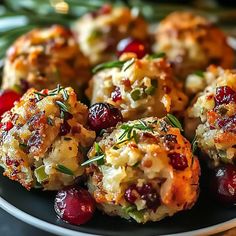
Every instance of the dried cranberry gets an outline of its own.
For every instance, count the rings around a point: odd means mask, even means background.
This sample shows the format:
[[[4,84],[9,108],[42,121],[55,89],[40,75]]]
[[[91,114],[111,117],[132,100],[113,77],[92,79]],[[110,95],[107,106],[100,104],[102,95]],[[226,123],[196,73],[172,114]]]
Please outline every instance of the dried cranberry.
[[[234,165],[230,164],[226,164],[216,168],[213,173],[212,177],[210,180],[210,187],[215,198],[220,202],[224,204],[236,204],[236,168]]]
[[[65,121],[61,124],[60,131],[59,135],[64,136],[68,134],[70,132],[71,128],[72,127],[68,124],[69,123]]]
[[[137,189],[136,185],[131,185],[125,192],[124,197],[126,201],[132,204],[134,204],[134,203],[137,199],[139,195],[138,193],[138,189]]]
[[[117,46],[117,55],[119,56],[124,53],[129,52],[135,53],[140,60],[142,58],[147,54],[147,50],[148,51],[146,46],[145,43],[137,39],[131,38],[127,38],[120,41]]]
[[[120,88],[118,87],[116,87],[114,91],[111,93],[111,97],[114,102],[116,102],[120,100],[122,100],[121,91],[120,93]]]
[[[168,156],[170,159],[170,163],[174,169],[179,170],[183,170],[187,168],[188,166],[188,164],[186,156],[182,154],[178,153],[169,153]]]
[[[123,121],[123,118],[121,113],[119,109],[115,107],[108,103],[97,103],[93,105],[92,105],[89,110],[88,123],[91,129],[97,132],[101,131],[103,129],[116,126],[117,123]]]
[[[12,90],[5,90],[0,93],[0,116],[4,115],[2,114],[9,110],[14,106],[14,102],[20,100],[21,96],[20,94]]]
[[[140,187],[137,186],[133,184],[125,191],[125,195],[124,196],[126,200],[127,201],[132,204],[139,198],[146,201],[146,205],[148,209],[151,209],[156,210],[157,208],[160,204],[160,200],[158,195],[156,191],[151,185],[152,184],[144,184]]]
[[[93,199],[87,190],[77,187],[69,187],[67,188],[59,191],[56,196],[54,206],[56,212],[59,217],[63,220],[71,224],[78,225],[84,224],[85,223],[91,219],[94,213],[95,209],[95,203]]]
[[[215,97],[215,107],[216,107],[223,104],[229,104],[231,102],[236,102],[236,92],[229,87],[227,86],[220,86],[222,87],[217,87],[216,89],[216,93],[214,99]]]

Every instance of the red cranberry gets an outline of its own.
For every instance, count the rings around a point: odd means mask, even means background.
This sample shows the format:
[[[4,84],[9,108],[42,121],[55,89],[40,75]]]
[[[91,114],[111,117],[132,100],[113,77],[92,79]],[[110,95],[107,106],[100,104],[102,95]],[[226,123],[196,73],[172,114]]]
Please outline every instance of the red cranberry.
[[[223,130],[231,131],[235,131],[236,129],[236,115],[233,116],[221,118],[219,118],[217,119],[217,123],[219,127],[219,128],[223,128]]]
[[[147,49],[144,42],[141,41],[137,39],[129,38],[127,38],[120,41],[117,46],[117,55],[119,56],[124,53],[127,52],[131,52],[136,54],[139,59],[143,58],[147,53],[148,50]]]
[[[210,186],[215,198],[220,202],[224,204],[236,204],[236,168],[234,165],[230,164],[226,164],[218,167],[215,169],[211,179],[211,186]]]
[[[216,93],[214,99],[215,97],[215,107],[223,104],[227,104],[231,102],[236,102],[236,92],[229,87],[227,86],[220,86],[222,87],[217,87],[216,89]]]
[[[60,128],[60,133],[58,133],[62,136],[65,136],[66,135],[70,132],[71,128],[71,126],[67,123],[69,122],[64,121]]]
[[[122,100],[121,91],[120,93],[120,88],[118,87],[116,87],[114,91],[111,93],[111,97],[114,102],[116,102]]]
[[[12,90],[5,90],[0,93],[0,116],[4,115],[2,114],[9,110],[14,106],[14,102],[20,100],[21,96],[20,94]]]
[[[123,121],[123,118],[121,113],[119,109],[115,107],[108,103],[97,103],[93,105],[92,105],[89,110],[88,123],[91,129],[97,132],[101,131],[103,129],[116,126],[117,123]]]
[[[130,186],[125,192],[124,197],[126,201],[132,204],[134,204],[134,203],[137,199],[138,195],[139,197],[138,191],[136,185],[135,186],[134,184]]]
[[[188,164],[186,156],[182,154],[178,153],[169,153],[168,156],[170,159],[170,163],[174,169],[179,170],[183,170],[188,167]]]
[[[133,184],[125,191],[125,195],[124,196],[126,200],[127,201],[132,204],[139,198],[146,201],[146,205],[148,209],[151,209],[156,210],[159,205],[160,205],[160,201],[159,197],[157,193],[150,184],[143,184],[143,186],[141,187],[139,187]]]
[[[59,191],[56,196],[55,201],[54,207],[57,214],[61,219],[71,224],[78,225],[84,224],[85,223],[89,221],[92,217],[94,213],[95,209],[95,203],[93,199],[87,190],[77,187],[69,187],[67,188]]]
[[[13,128],[14,125],[13,124],[11,121],[9,121],[5,123],[0,123],[0,128],[2,128],[2,130],[7,131],[8,131]]]

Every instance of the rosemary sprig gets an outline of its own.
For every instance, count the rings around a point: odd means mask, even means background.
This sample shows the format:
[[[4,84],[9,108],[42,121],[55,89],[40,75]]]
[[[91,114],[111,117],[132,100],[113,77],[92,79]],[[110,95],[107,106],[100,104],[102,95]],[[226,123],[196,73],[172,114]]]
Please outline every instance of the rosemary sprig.
[[[126,61],[127,63],[128,64],[124,66],[126,67],[122,70],[126,71],[130,66],[134,64],[135,60],[135,58],[130,59],[132,60]]]
[[[123,66],[127,61],[111,61],[113,62],[109,62],[103,63],[98,65],[92,69],[92,73],[96,73],[102,70],[110,68],[122,68]]]
[[[63,102],[59,101],[54,102],[57,104],[62,112],[69,112],[69,110],[67,106],[63,103]]]
[[[148,55],[147,59],[148,58],[149,59],[153,59],[162,58],[166,56],[167,55],[163,52],[159,52],[161,53],[157,53]]]
[[[182,133],[184,131],[180,122],[175,116],[171,114],[167,114],[166,117],[169,124],[174,127],[179,128],[179,129]]]
[[[96,162],[97,162],[98,166],[99,165],[105,164],[104,163],[105,154],[100,146],[96,141],[94,145],[95,151],[95,156],[92,158],[82,163],[81,166],[85,166],[91,163]]]
[[[72,170],[68,168],[63,165],[58,164],[56,167],[56,170],[62,173],[67,175],[74,176],[74,174]]]

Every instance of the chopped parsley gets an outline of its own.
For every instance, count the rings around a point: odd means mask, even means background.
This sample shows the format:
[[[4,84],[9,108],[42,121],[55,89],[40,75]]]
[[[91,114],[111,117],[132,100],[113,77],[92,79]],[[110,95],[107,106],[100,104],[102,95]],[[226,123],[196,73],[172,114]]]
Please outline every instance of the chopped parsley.
[[[68,168],[63,165],[58,164],[56,167],[56,170],[62,173],[67,175],[74,176],[74,174],[72,170]]]
[[[167,114],[166,117],[169,124],[174,127],[179,128],[182,133],[183,131],[183,130],[182,126],[180,122],[175,116],[171,114]]]

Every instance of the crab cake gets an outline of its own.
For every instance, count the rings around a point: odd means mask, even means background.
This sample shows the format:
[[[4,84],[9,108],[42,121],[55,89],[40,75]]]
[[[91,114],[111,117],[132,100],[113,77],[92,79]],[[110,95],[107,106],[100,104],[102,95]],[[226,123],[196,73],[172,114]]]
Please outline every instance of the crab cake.
[[[43,90],[39,92],[34,89],[29,89],[21,99],[10,111],[4,114],[1,121],[0,136],[0,164],[5,170],[4,175],[19,182],[28,190],[40,184],[44,190],[58,190],[65,186],[73,184],[76,177],[83,175],[84,169],[79,165],[83,160],[83,154],[81,150],[92,145],[95,138],[95,133],[86,128],[88,110],[86,106],[77,101],[76,94],[72,88],[63,88],[59,86],[53,90]]]
[[[87,14],[78,20],[74,27],[74,30],[77,34],[77,41],[80,46],[83,53],[88,56],[92,64],[97,64],[101,62],[106,61],[113,59],[116,53],[116,47],[119,41],[127,37],[130,37],[141,40],[146,40],[148,36],[148,25],[141,16],[136,14],[128,8],[124,7],[115,7],[113,8],[109,5],[104,5],[101,9],[96,12]]]
[[[232,48],[229,47],[226,41],[226,37],[223,32],[203,17],[195,15],[190,12],[174,12],[161,21],[157,28],[155,36],[156,40],[154,47],[154,51],[166,53],[168,58],[173,64],[175,67],[175,73],[180,78],[185,79],[187,75],[197,70],[201,69],[205,70],[208,65],[213,64],[220,66],[227,69],[233,67],[234,59],[234,54]]]
[[[203,153],[207,154],[212,161],[214,165],[218,165],[219,162],[235,163],[236,151],[236,138],[235,134],[236,130],[236,71],[224,70],[211,85],[208,86],[196,99],[195,103],[188,109],[187,113],[186,122],[189,124],[195,120],[198,122],[195,139],[199,147]],[[191,131],[186,129],[188,133]]]
[[[100,142],[95,144],[88,154],[89,160],[83,164],[91,165],[85,170],[89,176],[88,185],[89,191],[94,197],[99,209],[109,215],[116,215],[128,219],[132,218],[139,223],[144,223],[148,221],[157,221],[167,216],[171,216],[177,212],[189,209],[193,206],[197,199],[199,186],[199,177],[200,169],[198,160],[192,155],[190,143],[182,136],[179,129],[169,125],[167,118],[163,119],[152,118],[132,121],[118,125],[111,134],[105,134]]]
[[[180,86],[177,82],[173,80],[172,71],[170,65],[165,58],[154,58],[150,56],[147,56],[141,59],[134,58],[127,60],[109,63],[104,65],[98,66],[101,70],[93,76],[87,93],[91,100],[92,104],[99,102],[107,102],[121,109],[124,120],[132,120],[149,116],[155,116],[162,117],[166,115],[166,113],[180,113],[184,110],[188,100],[186,95],[181,91]],[[116,67],[118,66],[121,68],[112,68],[106,69],[107,65]],[[125,56],[123,53],[123,59]]]
[[[7,89],[17,87],[23,94],[28,88],[32,87],[40,90],[46,88],[51,89],[55,88],[58,84],[65,86],[71,86],[76,90],[84,86],[90,78],[89,60],[82,54],[72,33],[69,29],[63,27],[58,25],[55,25],[49,28],[39,29],[35,29],[17,39],[12,46],[8,49],[5,62],[2,88]]]

